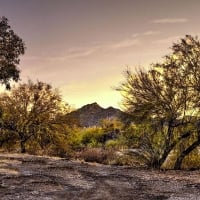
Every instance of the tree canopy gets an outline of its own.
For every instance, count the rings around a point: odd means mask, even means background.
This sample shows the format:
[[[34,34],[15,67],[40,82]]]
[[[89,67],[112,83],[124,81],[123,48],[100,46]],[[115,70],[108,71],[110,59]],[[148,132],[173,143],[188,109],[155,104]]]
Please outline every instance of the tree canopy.
[[[118,90],[123,93],[124,99],[123,104],[129,114],[133,116],[135,122],[142,122],[146,121],[152,124],[157,123],[157,127],[159,127],[164,141],[162,144],[162,151],[159,158],[156,162],[160,168],[171,152],[177,148],[186,138],[194,137],[193,141],[180,152],[175,163],[175,168],[179,169],[184,158],[200,144],[199,118],[200,112],[200,43],[197,37],[194,37],[187,35],[176,43],[172,44],[172,53],[166,56],[163,62],[159,63],[153,64],[149,70],[145,71],[141,69],[136,72],[133,72],[128,69],[125,74],[126,80],[119,86]]]
[[[13,31],[8,23],[8,19],[6,17],[2,17],[1,19],[0,17],[0,82],[5,85],[7,89],[10,89],[10,81],[12,80],[16,82],[18,81],[20,77],[19,78],[20,71],[17,66],[18,65],[20,61],[19,56],[25,53],[25,45],[21,38]]]
[[[61,97],[57,90],[53,89],[51,85],[41,82],[33,83],[31,80],[27,83],[21,84],[17,87],[13,87],[9,93],[5,93],[0,95],[0,106],[2,110],[2,122],[1,127],[3,131],[7,133],[7,137],[1,139],[5,139],[13,138],[13,135],[15,135],[15,141],[19,141],[21,146],[21,151],[23,154],[26,150],[25,145],[27,141],[34,137],[38,141],[40,142],[41,146],[48,140],[50,141],[52,137],[52,133],[54,133],[64,124],[61,119],[61,116],[66,114],[69,110],[68,105],[63,104]]]

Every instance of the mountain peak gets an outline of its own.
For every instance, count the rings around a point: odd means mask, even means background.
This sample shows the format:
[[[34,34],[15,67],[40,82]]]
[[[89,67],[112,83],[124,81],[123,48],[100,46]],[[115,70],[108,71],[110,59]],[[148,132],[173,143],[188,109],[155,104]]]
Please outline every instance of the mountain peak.
[[[112,118],[116,118],[121,119],[122,116],[126,114],[121,111],[121,110],[111,107],[111,106],[105,109],[101,107],[98,103],[94,102],[95,103],[88,104],[68,114],[68,116],[77,119],[80,125],[80,126],[85,127],[98,126],[102,120],[107,118],[111,119]]]
[[[80,110],[88,112],[93,110],[93,111],[97,112],[95,111],[103,110],[103,109],[100,105],[95,102],[90,104],[85,105],[76,111],[82,111]]]
[[[96,102],[93,103],[84,105],[82,108],[85,107],[102,107]]]

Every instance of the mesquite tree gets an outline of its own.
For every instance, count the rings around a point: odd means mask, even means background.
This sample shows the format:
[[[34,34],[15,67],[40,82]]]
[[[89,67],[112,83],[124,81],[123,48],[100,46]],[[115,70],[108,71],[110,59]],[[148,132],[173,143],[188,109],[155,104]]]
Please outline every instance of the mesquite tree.
[[[15,138],[19,141],[22,153],[26,153],[26,143],[34,137],[36,141],[39,137],[43,144],[46,140],[46,139],[51,140],[52,134],[50,133],[55,133],[58,129],[62,130],[61,129],[65,122],[61,121],[61,116],[66,114],[69,107],[65,104],[63,102],[60,95],[56,89],[53,89],[51,85],[38,81],[37,83],[33,83],[30,79],[26,85],[26,83],[20,84],[16,87],[13,87],[9,93],[5,93],[0,95],[0,106],[2,110],[1,130],[7,132],[8,136],[6,139],[13,138],[13,134],[16,134]]]
[[[199,124],[200,106],[200,43],[197,37],[193,37],[187,34],[183,39],[172,45],[172,53],[166,56],[163,62],[161,63],[152,64],[151,68],[148,71],[140,70],[134,73],[129,70],[126,71],[125,76],[125,81],[117,88],[122,94],[124,98],[123,103],[128,113],[133,116],[135,123],[147,122],[156,125],[155,133],[159,131],[163,140],[159,157],[158,157],[153,166],[160,168],[173,150],[177,149],[181,143],[192,137],[194,142],[191,142],[177,154],[177,159],[174,168],[179,170],[184,159],[192,151],[200,145],[200,128]]]

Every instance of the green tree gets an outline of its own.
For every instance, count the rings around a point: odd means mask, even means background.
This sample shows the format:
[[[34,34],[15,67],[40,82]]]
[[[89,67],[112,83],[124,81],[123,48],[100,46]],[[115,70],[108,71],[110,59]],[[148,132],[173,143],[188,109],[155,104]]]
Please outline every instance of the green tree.
[[[22,40],[11,28],[8,23],[8,19],[4,17],[3,17],[1,18],[0,19],[0,82],[5,85],[7,89],[10,89],[10,81],[12,80],[16,82],[20,79],[19,78],[20,71],[17,66],[18,65],[20,61],[19,56],[23,54],[24,54],[25,48],[24,42]]]
[[[177,148],[187,138],[191,137],[195,138],[193,143],[180,152],[180,155],[177,156],[177,160],[175,166],[176,169],[180,169],[183,159],[200,144],[200,132],[198,126],[200,107],[199,101],[200,97],[200,44],[198,38],[187,35],[178,42],[173,44],[172,49],[172,53],[166,56],[164,62],[155,64],[154,63],[148,71],[140,70],[134,73],[129,70],[125,72],[126,81],[120,85],[118,89],[124,97],[123,105],[124,105],[128,113],[132,115],[134,121],[139,123],[144,122],[151,123],[155,128],[153,129],[155,133],[160,132],[164,141],[161,148],[162,150],[158,158],[155,162],[157,167],[161,167],[171,152]]]
[[[0,105],[2,109],[2,122],[1,127],[4,131],[6,130],[9,134],[13,134],[17,135],[18,141],[20,142],[21,152],[24,153],[26,152],[26,143],[33,137],[39,142],[41,146],[45,146],[45,144],[51,142],[55,133],[62,128],[65,124],[62,120],[62,116],[68,112],[69,107],[63,103],[60,95],[57,90],[53,89],[51,85],[41,82],[34,83],[30,81],[26,84],[21,84],[17,87],[13,87],[9,93],[1,94],[0,99]]]

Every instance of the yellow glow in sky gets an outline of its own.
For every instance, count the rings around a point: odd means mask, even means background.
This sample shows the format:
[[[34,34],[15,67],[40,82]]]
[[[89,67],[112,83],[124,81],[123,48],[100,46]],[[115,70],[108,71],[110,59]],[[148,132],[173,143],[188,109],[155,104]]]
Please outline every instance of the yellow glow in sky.
[[[142,0],[123,1],[119,0],[103,0],[99,1],[83,0],[70,1],[66,0],[44,0],[40,1],[32,0],[27,1],[21,0],[12,1],[8,0],[2,0],[0,3],[0,12],[2,16],[6,16],[10,21],[10,25],[14,30],[25,42],[27,49],[20,62],[21,76],[22,81],[26,82],[29,79],[38,80],[52,84],[55,87],[60,89],[65,100],[76,107],[80,107],[89,103],[96,102],[104,107],[112,106],[116,107],[120,107],[121,95],[111,88],[117,86],[123,81],[123,71],[128,66],[133,69],[139,66],[146,68],[153,62],[157,62],[170,51],[169,47],[181,37],[183,37],[187,34],[198,35],[200,32],[199,19],[198,15],[199,11],[200,1],[196,1],[192,4],[190,1],[176,0],[163,1],[157,0],[152,1]]]

